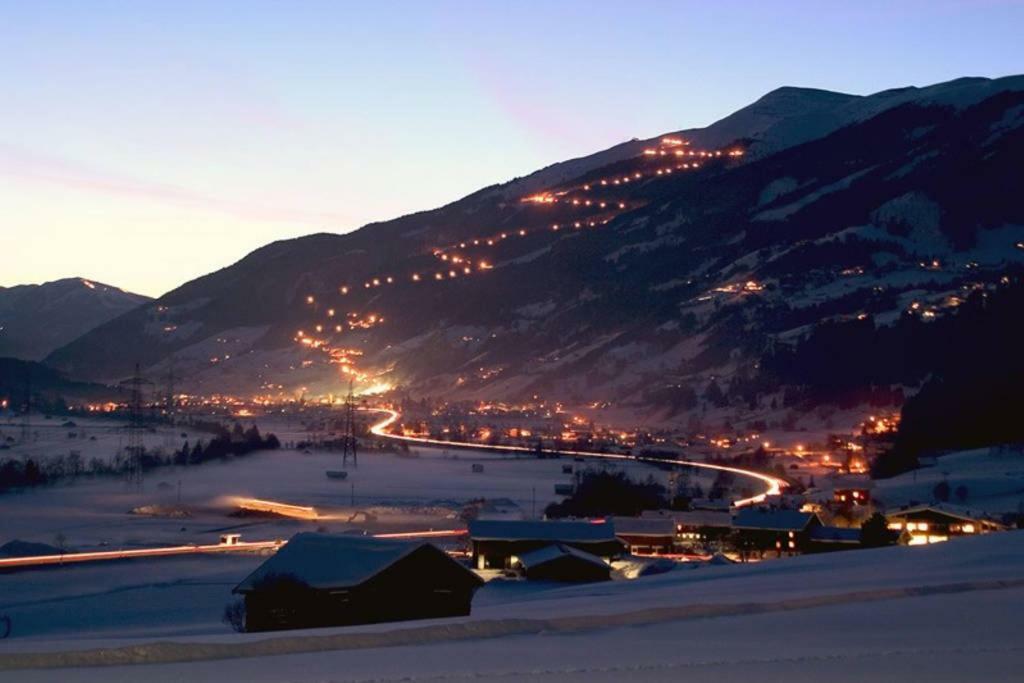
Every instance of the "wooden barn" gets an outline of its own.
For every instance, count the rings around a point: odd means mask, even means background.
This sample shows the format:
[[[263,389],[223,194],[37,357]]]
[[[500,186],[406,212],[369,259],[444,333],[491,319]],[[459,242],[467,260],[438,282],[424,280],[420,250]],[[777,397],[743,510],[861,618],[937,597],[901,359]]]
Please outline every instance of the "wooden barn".
[[[624,554],[625,548],[616,537],[613,525],[609,522],[567,521],[474,520],[469,526],[469,534],[472,545],[473,565],[479,569],[510,569],[524,554],[558,543],[581,550],[604,559],[608,559]]]
[[[733,520],[733,527],[736,531],[738,544],[743,552],[754,551],[763,555],[764,551],[775,550],[778,555],[799,553],[808,549],[812,530],[822,525],[820,518],[813,513],[790,509],[758,507],[744,507],[739,510]]]
[[[484,583],[476,574],[430,543],[387,540],[356,536],[300,532],[232,590],[244,596],[246,611],[246,631],[258,631],[335,626],[469,615],[473,593]]]
[[[525,554],[519,557],[518,565],[528,580],[543,580],[563,582],[594,582],[611,580],[611,568],[605,561],[594,555],[563,544],[553,544]]]

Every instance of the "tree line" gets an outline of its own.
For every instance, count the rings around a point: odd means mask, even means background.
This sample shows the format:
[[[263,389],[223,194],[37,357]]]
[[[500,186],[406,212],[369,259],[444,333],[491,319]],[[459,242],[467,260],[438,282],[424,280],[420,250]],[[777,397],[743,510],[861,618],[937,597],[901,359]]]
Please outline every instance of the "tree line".
[[[86,460],[76,452],[37,459],[33,458],[9,457],[0,460],[0,492],[55,483],[83,476],[114,476],[127,474],[132,469],[132,457],[122,450],[110,458],[93,457]],[[179,449],[168,452],[161,448],[146,449],[141,453],[140,462],[143,472],[165,466],[190,466],[233,457],[242,457],[259,450],[272,450],[280,447],[280,440],[272,433],[263,436],[255,425],[246,429],[236,422],[231,429],[215,424],[215,434],[207,441],[198,440],[191,446],[187,440]]]

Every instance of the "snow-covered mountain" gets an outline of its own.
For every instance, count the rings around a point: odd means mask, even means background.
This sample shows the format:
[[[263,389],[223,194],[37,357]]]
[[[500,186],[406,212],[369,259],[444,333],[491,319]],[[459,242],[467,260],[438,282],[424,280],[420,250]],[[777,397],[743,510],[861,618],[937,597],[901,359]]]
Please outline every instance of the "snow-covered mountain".
[[[1019,201],[1019,160],[1024,152],[1024,76],[999,79],[962,79],[925,88],[894,89],[866,97],[782,87],[711,126],[628,143],[483,190],[442,208],[370,225],[348,235],[321,234],[272,244],[108,323],[52,354],[47,361],[65,370],[103,380],[125,375],[136,360],[158,373],[173,359],[186,387],[198,391],[341,393],[347,380],[340,368],[354,369],[364,385],[399,386],[416,395],[474,398],[513,398],[537,394],[568,401],[610,401],[682,412],[728,403],[757,410],[811,395],[820,400],[870,400],[919,385],[929,368],[891,353],[926,356],[936,330],[973,295],[999,285],[1024,265],[1024,206]],[[843,345],[862,332],[872,340],[870,349]]]
[[[115,318],[149,300],[149,298],[84,278],[68,278],[37,285],[22,285],[6,288],[0,286],[0,357],[13,357],[28,360],[40,360],[54,350],[72,341],[99,325]]]

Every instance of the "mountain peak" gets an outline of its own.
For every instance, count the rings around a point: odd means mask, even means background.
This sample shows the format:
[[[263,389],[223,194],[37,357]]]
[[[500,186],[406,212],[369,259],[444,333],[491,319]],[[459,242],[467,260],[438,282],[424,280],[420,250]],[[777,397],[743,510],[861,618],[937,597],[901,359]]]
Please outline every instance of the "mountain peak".
[[[0,289],[0,356],[10,356],[30,360],[39,360],[56,348],[63,345],[103,323],[149,300],[148,297],[128,292],[116,287],[83,277],[68,277],[40,284],[20,285]]]

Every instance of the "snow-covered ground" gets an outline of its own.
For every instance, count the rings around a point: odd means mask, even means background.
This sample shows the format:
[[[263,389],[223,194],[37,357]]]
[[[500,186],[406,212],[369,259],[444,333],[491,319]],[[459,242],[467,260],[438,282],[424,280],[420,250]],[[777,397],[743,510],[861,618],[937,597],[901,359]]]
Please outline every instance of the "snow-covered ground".
[[[922,468],[889,479],[876,482],[875,499],[887,506],[904,505],[915,501],[925,503],[934,502],[934,489],[940,482],[947,481],[951,494],[948,502],[992,515],[999,515],[1024,511],[1024,454],[1020,447],[995,447],[970,450],[940,456],[934,466]],[[962,486],[966,495],[962,498],[957,495],[957,489]]]
[[[1018,635],[1024,623],[1024,531],[958,539],[931,546],[848,552],[729,566],[680,565],[668,574],[587,586],[492,581],[477,593],[471,618],[271,634],[235,635],[219,620],[232,588],[265,558],[255,554],[207,555],[97,563],[0,574],[0,614],[12,618],[12,636],[0,642],[0,681],[220,680],[279,681],[456,680],[471,678],[553,681],[655,681],[702,677],[723,681],[776,680],[1015,680],[1024,660]],[[89,547],[213,541],[224,529],[240,530],[247,539],[286,537],[297,531],[316,528],[385,530],[456,527],[458,506],[476,497],[505,501],[502,507],[527,516],[554,498],[553,483],[570,480],[561,467],[576,462],[421,448],[408,455],[363,452],[348,481],[329,480],[323,472],[340,468],[340,455],[283,449],[200,466],[155,470],[139,492],[112,478],[87,479],[0,497],[0,542],[15,538],[52,544],[59,533],[70,546]],[[941,457],[938,466],[879,483],[875,494],[890,503],[926,498],[940,479],[968,486],[968,505],[988,510],[1020,502],[1021,454],[984,450]],[[329,518],[311,521],[231,517],[231,496],[250,496],[315,507]],[[149,517],[128,513],[143,504],[187,508],[190,518]],[[623,463],[633,475],[664,477],[666,473],[637,463]],[[62,447],[67,436],[55,430],[52,441],[41,435],[39,449]],[[101,451],[111,445],[98,439],[92,447]],[[87,662],[74,652],[92,650]]]
[[[118,620],[125,610],[146,615],[104,634],[54,633],[0,640],[0,679],[22,681],[203,680],[290,681],[353,681],[501,679],[555,681],[659,681],[701,677],[721,681],[918,680],[1017,680],[1024,658],[1019,636],[1024,617],[1019,608],[1024,596],[1024,532],[1008,532],[913,548],[892,548],[803,557],[751,565],[682,567],[670,573],[631,581],[569,587],[491,583],[479,591],[469,618],[270,634],[239,635],[220,630],[220,635],[187,635],[167,628],[179,614],[153,590],[149,595],[108,593],[102,600],[76,605],[72,595],[48,602],[37,597],[57,589],[63,570],[23,575],[24,599],[39,622],[85,621],[91,610],[92,623]],[[221,576],[226,594],[229,575],[247,570],[228,561],[208,572],[212,584]],[[37,668],[62,663],[75,668]]]
[[[190,542],[216,542],[217,535],[230,528],[244,532],[245,541],[287,537],[296,531],[324,526],[336,532],[356,528],[374,531],[391,531],[430,528],[453,528],[460,525],[457,515],[465,503],[478,498],[503,502],[503,507],[521,516],[540,515],[547,504],[555,500],[554,484],[571,482],[573,475],[563,473],[562,466],[623,468],[636,478],[666,479],[666,472],[641,463],[577,463],[568,459],[548,460],[471,451],[418,448],[407,454],[361,452],[358,469],[349,465],[346,481],[327,478],[325,471],[343,469],[340,453],[280,449],[196,466],[159,468],[148,473],[141,491],[114,477],[82,478],[76,481],[3,495],[0,499],[4,522],[0,530],[0,544],[14,538],[51,544],[59,533],[69,547],[83,548],[104,545],[115,547]],[[235,497],[251,497],[316,508],[323,518],[313,521],[233,517]],[[189,517],[152,517],[129,513],[146,505],[186,510]],[[483,472],[472,472],[472,464],[483,464]]]

